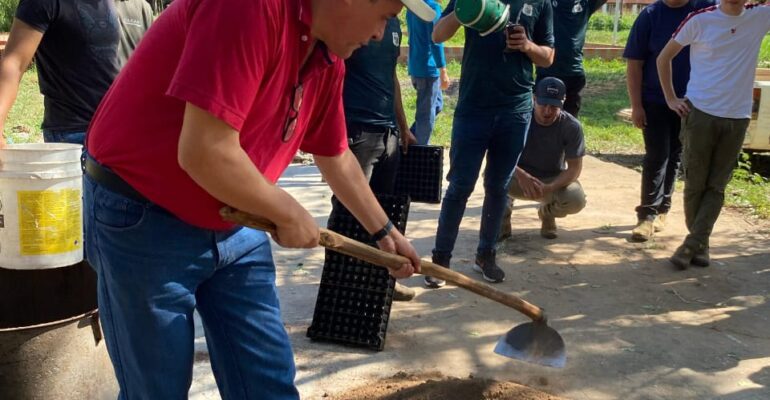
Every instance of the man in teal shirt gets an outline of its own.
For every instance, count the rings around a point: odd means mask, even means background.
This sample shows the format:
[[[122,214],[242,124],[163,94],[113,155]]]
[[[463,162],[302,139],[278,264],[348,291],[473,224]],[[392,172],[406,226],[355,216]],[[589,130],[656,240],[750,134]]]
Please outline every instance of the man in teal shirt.
[[[578,116],[581,104],[581,93],[586,84],[586,78],[583,63],[583,48],[585,41],[587,25],[591,15],[604,5],[608,0],[548,0],[552,2],[553,12],[553,21],[555,45],[555,58],[553,64],[548,68],[537,67],[537,82],[546,77],[556,77],[565,83],[567,90],[566,98],[563,109],[574,117]]]

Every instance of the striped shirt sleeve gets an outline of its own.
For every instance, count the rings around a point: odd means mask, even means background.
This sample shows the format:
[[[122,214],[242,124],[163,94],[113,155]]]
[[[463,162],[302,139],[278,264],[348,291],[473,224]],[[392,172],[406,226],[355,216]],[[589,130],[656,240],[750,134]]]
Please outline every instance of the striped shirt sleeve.
[[[698,19],[693,17],[699,13],[697,12],[693,12],[684,20],[673,34],[672,39],[682,46],[686,46],[691,45],[695,41],[700,30]]]

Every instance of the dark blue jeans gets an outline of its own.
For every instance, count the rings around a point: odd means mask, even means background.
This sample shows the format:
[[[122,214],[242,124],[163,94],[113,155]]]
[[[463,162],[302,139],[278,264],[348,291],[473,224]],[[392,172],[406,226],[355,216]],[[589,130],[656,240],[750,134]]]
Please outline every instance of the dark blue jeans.
[[[214,231],[191,226],[156,205],[146,201],[138,201],[107,189],[86,175],[84,179],[84,213],[89,261],[96,271],[99,311],[107,347],[120,388],[119,399],[186,399],[192,380],[194,356],[194,331],[193,312],[196,308],[202,318],[213,371],[223,399],[299,399],[298,393],[294,385],[295,368],[289,339],[281,319],[275,283],[275,270],[269,240],[264,232],[243,228],[226,231]]]
[[[641,193],[641,203],[636,209],[638,220],[653,219],[659,214],[666,214],[671,208],[677,173],[679,168],[682,149],[679,137],[681,128],[681,118],[664,104],[644,102],[643,106],[646,115],[647,125],[643,131],[645,146],[645,154],[643,163]]]
[[[486,155],[486,167],[484,173],[484,185],[485,195],[483,205],[478,248],[478,252],[494,249],[500,228],[502,216],[507,202],[507,191],[511,177],[525,143],[531,117],[531,112],[518,113],[514,112],[501,112],[488,115],[454,116],[450,154],[450,168],[447,178],[449,185],[442,203],[435,243],[434,254],[443,257],[451,257],[468,199],[473,190],[479,175],[482,162]]]
[[[44,142],[49,143],[70,143],[84,145],[86,131],[64,132],[52,132],[44,129],[43,134]]]
[[[440,87],[440,79],[437,77],[427,77],[423,78],[411,77],[412,83],[417,93],[415,117],[415,121],[411,127],[411,131],[415,136],[419,145],[428,145],[435,125],[436,116],[443,108],[443,99]]]

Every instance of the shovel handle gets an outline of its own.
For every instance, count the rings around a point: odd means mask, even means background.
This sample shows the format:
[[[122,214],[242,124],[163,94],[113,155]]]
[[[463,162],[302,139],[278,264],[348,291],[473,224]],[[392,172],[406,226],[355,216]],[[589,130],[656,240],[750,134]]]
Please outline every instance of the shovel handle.
[[[512,294],[504,292],[494,288],[487,284],[471,279],[464,275],[449,269],[425,260],[421,260],[421,274],[430,276],[447,281],[482,296],[512,308],[526,315],[534,321],[545,321],[545,316],[542,309]],[[320,228],[320,234],[319,245],[326,248],[391,270],[395,270],[405,263],[410,263],[410,260],[403,256],[386,252],[349,238],[325,228]],[[272,233],[276,231],[276,226],[270,221],[229,207],[225,207],[220,210],[221,217],[227,221]]]

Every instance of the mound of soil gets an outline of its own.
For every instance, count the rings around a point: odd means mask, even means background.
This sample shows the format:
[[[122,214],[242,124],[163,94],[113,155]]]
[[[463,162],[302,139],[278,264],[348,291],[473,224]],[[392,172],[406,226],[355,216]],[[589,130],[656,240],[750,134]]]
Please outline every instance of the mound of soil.
[[[512,382],[500,382],[489,379],[470,377],[464,379],[454,378],[446,378],[439,376],[416,376],[400,372],[392,377],[376,382],[341,395],[326,397],[333,400],[370,400],[374,399],[385,400],[543,400],[564,400],[562,398]]]

